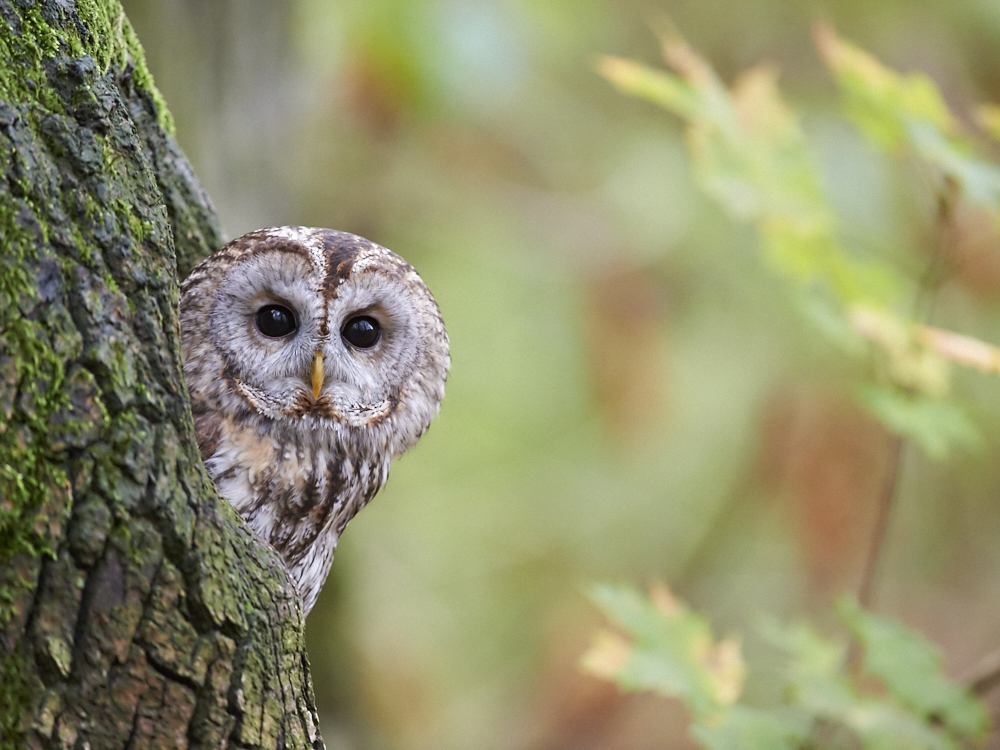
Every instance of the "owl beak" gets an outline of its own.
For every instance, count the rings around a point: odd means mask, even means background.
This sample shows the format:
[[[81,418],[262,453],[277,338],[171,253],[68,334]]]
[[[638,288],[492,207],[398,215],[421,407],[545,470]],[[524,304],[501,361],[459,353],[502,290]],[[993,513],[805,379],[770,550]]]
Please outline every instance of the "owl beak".
[[[311,370],[311,379],[312,391],[314,399],[318,398],[322,388],[325,375],[324,358],[323,353],[317,349],[314,358]]]

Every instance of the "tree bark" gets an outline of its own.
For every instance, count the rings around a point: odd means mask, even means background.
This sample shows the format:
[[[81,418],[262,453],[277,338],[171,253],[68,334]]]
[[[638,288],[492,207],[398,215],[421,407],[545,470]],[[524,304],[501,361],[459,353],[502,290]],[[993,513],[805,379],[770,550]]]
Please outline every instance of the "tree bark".
[[[302,610],[276,554],[259,542],[217,493],[199,460],[181,363],[177,317],[178,276],[222,242],[214,210],[172,137],[170,117],[153,85],[139,43],[117,0],[0,0],[0,746],[41,748],[240,747],[322,747],[304,648]]]

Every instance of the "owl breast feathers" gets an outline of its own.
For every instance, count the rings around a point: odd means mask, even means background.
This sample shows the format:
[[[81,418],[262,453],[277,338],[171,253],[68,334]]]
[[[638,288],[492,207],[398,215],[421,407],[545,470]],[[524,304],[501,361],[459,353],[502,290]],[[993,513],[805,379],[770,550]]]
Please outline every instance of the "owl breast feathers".
[[[328,573],[339,537],[348,522],[385,484],[391,462],[419,440],[439,408],[450,363],[448,338],[435,300],[413,268],[396,254],[356,235],[319,228],[285,227],[255,231],[233,241],[197,265],[182,284],[180,310],[183,355],[199,446],[207,468],[219,490],[261,538],[277,549],[297,586],[306,612],[312,608]]]

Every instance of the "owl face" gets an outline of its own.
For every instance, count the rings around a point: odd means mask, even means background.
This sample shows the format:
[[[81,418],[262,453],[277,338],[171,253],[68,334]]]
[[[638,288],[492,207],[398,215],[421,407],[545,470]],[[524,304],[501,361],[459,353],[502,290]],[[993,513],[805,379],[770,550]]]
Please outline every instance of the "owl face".
[[[259,415],[277,430],[347,430],[396,457],[416,441],[438,409],[449,364],[448,339],[435,301],[413,268],[393,252],[354,235],[322,229],[285,227],[246,234],[199,265],[182,285],[182,324],[187,377],[192,394],[218,413]]]

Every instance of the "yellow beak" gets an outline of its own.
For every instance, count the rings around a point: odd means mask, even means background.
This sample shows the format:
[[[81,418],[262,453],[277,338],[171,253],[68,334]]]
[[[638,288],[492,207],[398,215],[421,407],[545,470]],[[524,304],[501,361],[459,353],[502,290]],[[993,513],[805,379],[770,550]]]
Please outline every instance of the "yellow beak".
[[[325,375],[324,358],[322,352],[317,350],[314,357],[311,372],[311,379],[312,391],[314,399],[318,398],[320,394],[324,380]]]

